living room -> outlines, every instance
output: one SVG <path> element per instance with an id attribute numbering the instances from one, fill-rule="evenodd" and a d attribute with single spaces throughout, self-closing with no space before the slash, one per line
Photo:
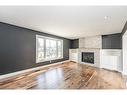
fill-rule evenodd
<path id="1" fill-rule="evenodd" d="M 84 89 L 82 90 L 91 89 L 127 89 L 127 62 L 126 58 L 127 54 L 127 7 L 125 6 L 0 6 L 0 63 L 0 89 L 28 89 L 32 90 L 43 89 Z"/>

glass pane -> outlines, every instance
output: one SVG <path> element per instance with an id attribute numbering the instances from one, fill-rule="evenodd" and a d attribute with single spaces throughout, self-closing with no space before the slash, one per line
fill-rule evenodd
<path id="1" fill-rule="evenodd" d="M 37 59 L 38 61 L 42 61 L 44 58 L 44 39 L 40 38 L 37 38 Z"/>
<path id="2" fill-rule="evenodd" d="M 62 41 L 58 41 L 58 58 L 62 57 Z"/>
<path id="3" fill-rule="evenodd" d="M 56 58 L 57 56 L 57 48 L 56 41 L 55 40 L 47 39 L 46 40 L 46 58 Z"/>

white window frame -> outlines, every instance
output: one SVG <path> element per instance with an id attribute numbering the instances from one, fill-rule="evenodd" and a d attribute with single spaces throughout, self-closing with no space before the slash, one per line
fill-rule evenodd
<path id="1" fill-rule="evenodd" d="M 45 62 L 45 61 L 51 61 L 52 60 L 62 59 L 63 58 L 63 40 L 62 39 L 58 39 L 58 38 L 46 37 L 46 36 L 36 35 L 36 63 Z M 38 55 L 38 52 L 37 49 L 38 49 L 37 39 L 40 38 L 44 39 L 44 52 L 46 54 L 45 46 L 46 47 L 46 39 L 50 39 L 51 40 L 61 41 L 62 42 L 62 54 L 61 57 L 56 57 L 56 58 L 48 58 L 48 59 L 47 58 L 44 58 L 44 60 L 43 61 L 40 61 L 38 60 L 37 55 Z M 56 52 L 58 54 L 58 47 L 57 47 L 57 52 Z M 57 45 L 57 46 L 59 46 Z M 58 43 L 57 44 L 58 44 Z"/>

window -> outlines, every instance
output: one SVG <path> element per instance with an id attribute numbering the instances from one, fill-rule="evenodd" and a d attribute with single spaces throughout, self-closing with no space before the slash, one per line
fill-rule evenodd
<path id="1" fill-rule="evenodd" d="M 63 40 L 52 38 L 42 36 L 38 35 L 36 35 L 36 61 L 37 63 L 40 62 L 52 60 L 63 58 Z"/>

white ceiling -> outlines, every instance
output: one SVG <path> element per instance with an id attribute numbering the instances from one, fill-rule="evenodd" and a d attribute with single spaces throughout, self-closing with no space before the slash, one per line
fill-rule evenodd
<path id="1" fill-rule="evenodd" d="M 60 36 L 67 38 L 72 39 L 90 36 L 98 35 L 111 34 L 115 33 L 119 33 L 121 32 L 124 25 L 127 20 L 127 7 L 125 6 L 80 6 L 9 6 L 1 6 L 0 9 L 0 21 L 3 22 L 9 23 L 15 25 L 28 28 L 55 35 Z M 106 18 L 108 19 L 103 19 Z"/>

